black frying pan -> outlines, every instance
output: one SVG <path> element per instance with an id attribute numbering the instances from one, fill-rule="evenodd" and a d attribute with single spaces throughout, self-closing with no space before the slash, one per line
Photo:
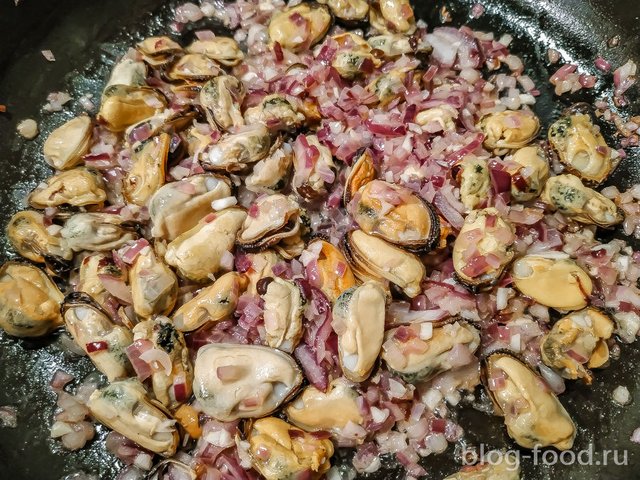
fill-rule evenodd
<path id="1" fill-rule="evenodd" d="M 62 112 L 50 115 L 39 112 L 48 92 L 62 90 L 78 94 L 90 92 L 98 98 L 111 61 L 136 38 L 164 31 L 171 1 L 137 0 L 22 0 L 17 8 L 12 0 L 0 0 L 0 104 L 7 104 L 8 112 L 0 115 L 0 223 L 3 227 L 12 213 L 19 209 L 26 193 L 49 174 L 40 153 L 45 134 L 32 142 L 25 142 L 14 133 L 17 122 L 24 118 L 36 118 L 44 133 L 81 109 L 74 101 Z M 640 3 L 636 0 L 482 0 L 487 12 L 478 20 L 470 20 L 469 12 L 474 0 L 445 1 L 456 26 L 466 22 L 474 28 L 514 34 L 513 52 L 523 55 L 529 72 L 542 92 L 535 110 L 547 126 L 563 105 L 582 100 L 590 101 L 611 87 L 611 74 L 588 94 L 561 99 L 554 98 L 546 80 L 555 68 L 547 63 L 546 50 L 551 45 L 588 70 L 593 70 L 593 61 L 599 53 L 618 67 L 630 57 L 640 64 Z M 0 480 L 19 479 L 56 480 L 79 470 L 95 473 L 100 479 L 112 479 L 121 466 L 105 452 L 101 441 L 93 441 L 86 449 L 73 453 L 64 452 L 47 436 L 56 400 L 47 383 L 58 366 L 80 378 L 92 370 L 88 360 L 65 357 L 56 338 L 39 341 L 17 341 L 0 334 L 0 405 L 12 404 L 19 409 L 18 429 L 0 429 Z M 552 479 L 608 480 L 640 478 L 640 447 L 628 441 L 633 429 L 640 426 L 640 413 L 636 403 L 624 408 L 612 403 L 611 392 L 618 384 L 627 386 L 637 402 L 640 398 L 640 350 L 634 345 L 623 347 L 621 359 L 598 373 L 591 388 L 573 382 L 561 399 L 580 428 L 574 451 L 594 445 L 594 460 L 603 460 L 597 454 L 603 450 L 618 448 L 621 461 L 626 449 L 626 465 L 605 465 L 538 466 L 530 459 L 523 462 L 523 478 L 529 480 Z M 514 449 L 504 432 L 502 422 L 466 407 L 460 414 L 459 423 L 467 429 L 466 442 Z M 634 148 L 609 181 L 623 188 L 640 181 L 640 151 Z M 438 480 L 459 469 L 452 446 L 446 454 L 425 459 L 429 479 Z M 416 0 L 416 15 L 437 25 L 441 1 Z M 403 470 L 392 464 L 386 466 L 371 479 L 404 479 Z M 628 92 L 635 115 L 640 113 L 638 85 Z M 56 56 L 56 63 L 47 62 L 39 51 L 50 48 Z M 608 49 L 607 40 L 619 34 L 620 46 Z M 106 432 L 99 427 L 97 438 L 103 438 Z M 10 254 L 3 248 L 0 256 L 7 258 Z"/>

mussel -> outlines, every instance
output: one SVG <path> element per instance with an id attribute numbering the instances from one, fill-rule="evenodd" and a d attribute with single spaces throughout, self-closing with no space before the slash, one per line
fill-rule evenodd
<path id="1" fill-rule="evenodd" d="M 568 217 L 580 223 L 591 224 L 606 228 L 614 226 L 622 222 L 624 218 L 622 210 L 617 207 L 615 203 L 598 192 L 584 185 L 578 177 L 570 174 L 565 174 L 549 178 L 542 193 L 541 198 L 544 202 Z"/>
<path id="2" fill-rule="evenodd" d="M 216 144 L 211 147 L 208 153 L 203 160 L 203 167 L 207 169 L 221 171 L 236 172 L 244 170 L 248 164 L 254 163 L 266 157 L 270 151 L 271 143 L 271 137 L 268 128 L 263 124 L 246 125 L 238 129 L 235 132 L 224 137 Z"/>
<path id="3" fill-rule="evenodd" d="M 417 256 L 393 245 L 380 238 L 367 234 L 361 230 L 355 230 L 348 233 L 343 240 L 343 251 L 352 268 L 355 275 L 362 280 L 369 280 L 387 281 L 397 285 L 408 297 L 413 298 L 421 293 L 421 283 L 426 273 L 425 266 Z"/>
<path id="4" fill-rule="evenodd" d="M 244 114 L 244 118 L 247 124 L 261 123 L 267 126 L 272 133 L 280 131 L 292 131 L 302 126 L 306 119 L 305 115 L 299 112 L 294 103 L 284 95 L 280 94 L 271 94 L 266 96 L 255 106 L 247 109 Z"/>
<path id="5" fill-rule="evenodd" d="M 136 44 L 136 48 L 140 53 L 145 62 L 154 67 L 161 67 L 171 62 L 175 56 L 182 53 L 182 48 L 179 44 L 168 37 L 164 36 L 155 36 L 153 37 L 148 37 Z"/>
<path id="6" fill-rule="evenodd" d="M 548 138 L 551 146 L 557 151 L 560 162 L 564 164 L 568 171 L 576 175 L 586 182 L 596 184 L 603 182 L 611 172 L 614 166 L 611 155 L 611 149 L 606 143 L 598 128 L 593 125 L 589 116 L 585 114 L 577 114 L 562 117 L 549 127 Z"/>
<path id="7" fill-rule="evenodd" d="M 348 205 L 354 195 L 364 186 L 376 178 L 376 172 L 371 151 L 367 149 L 358 156 L 354 162 L 346 178 L 343 197 L 343 202 L 345 206 Z"/>
<path id="8" fill-rule="evenodd" d="M 332 184 L 335 180 L 335 171 L 336 169 L 331 152 L 325 145 L 322 145 L 316 135 L 306 135 L 302 134 L 298 136 L 294 145 L 294 175 L 292 181 L 292 185 L 295 191 L 302 197 L 313 200 L 321 197 L 327 194 L 327 185 Z"/>
<path id="9" fill-rule="evenodd" d="M 63 265 L 73 258 L 73 252 L 59 235 L 59 233 L 52 234 L 50 229 L 45 226 L 44 214 L 34 211 L 26 210 L 18 212 L 11 217 L 7 226 L 6 236 L 17 253 L 23 257 L 37 263 L 43 263 L 57 265 Z M 51 228 L 60 229 L 57 225 Z"/>
<path id="10" fill-rule="evenodd" d="M 159 259 L 151 246 L 147 245 L 141 249 L 135 259 L 129 274 L 134 311 L 139 317 L 147 318 L 157 315 L 167 315 L 172 311 L 177 299 L 178 291 L 178 281 L 172 270 Z"/>
<path id="11" fill-rule="evenodd" d="M 148 320 L 138 323 L 133 329 L 133 338 L 134 342 L 146 343 L 151 348 L 142 352 L 141 359 L 149 364 L 151 368 L 150 378 L 154 397 L 166 407 L 173 410 L 190 398 L 192 393 L 193 371 L 184 338 L 168 318 L 159 316 L 152 320 Z"/>
<path id="12" fill-rule="evenodd" d="M 350 210 L 354 220 L 365 233 L 377 236 L 397 245 L 413 251 L 427 251 L 434 247 L 440 236 L 439 219 L 432 206 L 412 191 L 404 187 L 379 180 L 373 180 L 360 189 L 355 195 L 350 206 Z"/>
<path id="13" fill-rule="evenodd" d="M 120 215 L 108 213 L 78 213 L 69 218 L 60 232 L 61 237 L 65 240 L 69 248 L 77 252 L 84 250 L 91 251 L 108 251 L 113 250 L 138 237 L 136 231 Z"/>
<path id="14" fill-rule="evenodd" d="M 245 125 L 241 110 L 241 106 L 246 94 L 246 91 L 243 83 L 235 77 L 230 75 L 221 75 L 204 84 L 200 92 L 200 103 L 206 114 L 207 119 L 212 128 L 219 127 L 223 130 L 227 131 L 233 127 L 241 127 Z"/>
<path id="15" fill-rule="evenodd" d="M 295 394 L 302 381 L 302 374 L 294 359 L 282 351 L 264 346 L 228 344 L 220 343 L 207 345 L 199 349 L 195 363 L 194 392 L 203 412 L 218 420 L 227 422 L 242 418 L 257 418 L 270 414 Z"/>
<path id="16" fill-rule="evenodd" d="M 462 349 L 468 354 L 474 354 L 480 344 L 480 335 L 476 328 L 464 322 L 455 321 L 443 325 L 433 324 L 428 322 L 397 327 L 386 332 L 382 350 L 382 358 L 386 363 L 389 369 L 408 382 L 413 383 L 427 381 L 440 373 L 453 369 L 462 354 Z"/>
<path id="17" fill-rule="evenodd" d="M 223 268 L 222 261 L 225 255 L 231 255 L 237 234 L 248 214 L 243 208 L 232 207 L 208 215 L 195 226 L 177 237 L 167 247 L 165 259 L 168 264 L 176 268 L 181 276 L 196 282 L 205 282 L 210 279 L 210 275 L 215 275 Z"/>
<path id="18" fill-rule="evenodd" d="M 369 3 L 365 0 L 318 0 L 318 3 L 324 4 L 328 6 L 335 17 L 349 24 L 356 23 L 366 20 L 369 12 Z"/>
<path id="19" fill-rule="evenodd" d="M 331 14 L 326 6 L 318 4 L 307 3 L 303 3 L 294 7 L 288 8 L 273 15 L 269 24 L 268 31 L 271 42 L 277 42 L 284 48 L 296 52 L 309 48 L 320 41 L 324 36 L 331 26 L 332 18 Z"/>
<path id="20" fill-rule="evenodd" d="M 609 360 L 609 352 L 607 341 L 613 333 L 615 326 L 613 321 L 601 311 L 591 306 L 583 310 L 569 314 L 556 322 L 551 329 L 542 339 L 540 349 L 543 362 L 548 366 L 558 370 L 563 377 L 569 379 L 581 378 L 589 385 L 592 381 L 592 375 L 587 368 L 597 368 L 602 366 Z"/>
<path id="21" fill-rule="evenodd" d="M 518 149 L 510 158 L 506 170 L 511 176 L 511 197 L 518 202 L 525 202 L 533 200 L 540 195 L 549 176 L 549 165 L 544 150 L 539 146 L 528 146 Z"/>
<path id="22" fill-rule="evenodd" d="M 233 38 L 221 36 L 214 36 L 216 37 L 201 40 L 197 39 L 184 49 L 189 53 L 203 54 L 221 64 L 227 66 L 235 66 L 244 59 L 244 55 L 238 44 Z"/>
<path id="23" fill-rule="evenodd" d="M 369 281 L 359 286 L 353 287 L 343 292 L 334 304 L 332 326 L 338 337 L 338 348 L 340 361 L 344 375 L 350 380 L 357 382 L 361 382 L 367 379 L 371 372 L 380 353 L 383 341 L 386 305 L 386 292 L 378 282 Z"/>
<path id="24" fill-rule="evenodd" d="M 283 239 L 294 236 L 300 230 L 300 206 L 293 197 L 280 194 L 275 194 L 260 197 L 250 208 L 249 212 L 237 234 L 237 243 L 246 249 L 261 249 L 274 245 Z"/>
<path id="25" fill-rule="evenodd" d="M 49 178 L 37 186 L 28 197 L 28 201 L 31 207 L 38 209 L 44 209 L 48 207 L 85 207 L 89 206 L 98 208 L 102 206 L 106 198 L 105 184 L 101 176 L 97 171 L 83 167 L 79 167 L 59 173 Z"/>
<path id="26" fill-rule="evenodd" d="M 306 387 L 296 399 L 287 405 L 284 411 L 289 422 L 307 431 L 330 431 L 335 437 L 340 437 L 345 427 L 350 423 L 362 426 L 364 419 L 359 409 L 357 400 L 358 393 L 345 378 L 340 377 L 332 381 L 324 392 L 311 385 Z"/>
<path id="27" fill-rule="evenodd" d="M 115 324 L 106 312 L 88 295 L 82 292 L 75 292 L 66 296 L 62 309 L 62 313 L 67 330 L 71 335 L 76 343 L 85 351 L 98 370 L 104 374 L 111 381 L 128 377 L 131 373 L 131 367 L 126 355 L 125 350 L 133 341 L 131 332 L 125 327 Z"/>
<path id="28" fill-rule="evenodd" d="M 251 174 L 246 177 L 245 181 L 245 185 L 248 190 L 259 193 L 273 194 L 283 189 L 286 185 L 291 170 L 293 159 L 293 149 L 289 143 L 284 143 L 278 148 L 272 149 L 272 152 L 264 159 L 255 164 Z"/>
<path id="29" fill-rule="evenodd" d="M 146 141 L 136 148 L 132 157 L 132 165 L 123 182 L 124 195 L 128 202 L 141 206 L 145 206 L 156 191 L 165 183 L 166 167 L 168 157 L 171 143 L 171 136 L 165 132 Z"/>
<path id="30" fill-rule="evenodd" d="M 64 170 L 72 168 L 82 162 L 82 157 L 88 152 L 92 136 L 93 127 L 91 119 L 88 116 L 84 115 L 72 119 L 56 129 L 49 136 L 43 146 L 43 150 L 45 161 L 57 170 Z"/>
<path id="31" fill-rule="evenodd" d="M 560 310 L 578 310 L 586 307 L 593 289 L 593 283 L 588 273 L 567 255 L 561 253 L 557 255 L 527 255 L 516 260 L 511 269 L 511 274 L 515 287 L 524 295 L 543 305 Z"/>
<path id="32" fill-rule="evenodd" d="M 7 334 L 18 337 L 37 337 L 46 335 L 63 324 L 63 320 L 60 311 L 60 304 L 63 300 L 63 295 L 57 287 L 43 271 L 30 264 L 15 262 L 6 262 L 0 269 L 0 326 Z"/>
<path id="33" fill-rule="evenodd" d="M 113 85 L 106 88 L 102 96 L 102 103 L 97 117 L 110 131 L 119 132 L 126 130 L 128 127 L 163 111 L 167 107 L 166 99 L 161 93 L 154 89 L 149 87 L 120 85 Z"/>
<path id="34" fill-rule="evenodd" d="M 276 417 L 268 417 L 253 421 L 247 426 L 247 439 L 249 443 L 249 453 L 252 459 L 253 466 L 262 476 L 266 480 L 279 480 L 293 478 L 305 478 L 311 480 L 319 480 L 332 467 L 329 460 L 334 451 L 333 443 L 328 439 L 323 439 L 299 429 Z"/>
<path id="35" fill-rule="evenodd" d="M 543 379 L 522 362 L 507 353 L 497 352 L 488 356 L 485 361 L 485 368 L 488 381 L 488 390 L 495 404 L 497 413 L 503 416 L 509 436 L 524 448 L 530 448 L 553 446 L 560 450 L 566 450 L 572 448 L 576 433 L 576 428 L 572 420 L 553 392 L 546 385 Z"/>
<path id="36" fill-rule="evenodd" d="M 494 285 L 498 282 L 503 272 L 513 258 L 515 253 L 513 246 L 516 239 L 515 229 L 511 223 L 501 215 L 496 209 L 491 207 L 481 210 L 474 210 L 466 217 L 463 225 L 454 243 L 452 255 L 455 272 L 458 280 L 473 289 L 480 289 Z"/>
<path id="37" fill-rule="evenodd" d="M 369 19 L 372 26 L 381 33 L 400 33 L 409 35 L 415 32 L 416 28 L 416 22 L 412 6 L 409 0 L 375 0 L 371 6 L 369 14 Z"/>
<path id="38" fill-rule="evenodd" d="M 308 243 L 307 249 L 317 255 L 315 262 L 315 269 L 311 267 L 312 271 L 317 272 L 315 284 L 318 287 L 332 303 L 346 290 L 356 285 L 356 280 L 352 270 L 347 260 L 339 248 L 321 238 L 317 238 Z"/>
<path id="39" fill-rule="evenodd" d="M 209 322 L 215 322 L 229 318 L 234 313 L 240 296 L 247 286 L 247 279 L 245 275 L 235 272 L 230 272 L 223 275 L 210 286 L 203 289 L 192 299 L 180 307 L 173 315 L 173 323 L 178 331 L 187 332 L 196 330 Z"/>
<path id="40" fill-rule="evenodd" d="M 487 149 L 497 152 L 524 147 L 532 141 L 538 135 L 540 128 L 540 122 L 538 117 L 534 113 L 529 110 L 507 110 L 505 111 L 492 113 L 485 116 L 480 121 L 479 128 L 485 134 L 484 145 Z"/>
<path id="41" fill-rule="evenodd" d="M 469 210 L 473 210 L 486 203 L 491 187 L 491 180 L 487 161 L 469 154 L 457 165 L 459 168 L 457 178 L 460 188 L 460 199 L 464 206 Z"/>
<path id="42" fill-rule="evenodd" d="M 96 390 L 91 396 L 87 404 L 92 416 L 101 423 L 133 441 L 145 449 L 165 457 L 170 457 L 174 455 L 181 440 L 174 421 L 166 411 L 159 405 L 150 400 L 144 387 L 138 380 L 129 379 L 113 382 L 101 389 Z"/>
<path id="43" fill-rule="evenodd" d="M 299 286 L 293 282 L 279 278 L 275 278 L 267 285 L 266 290 L 262 295 L 264 303 L 264 325 L 267 345 L 281 350 L 288 353 L 292 353 L 303 335 L 302 320 L 305 301 Z"/>
<path id="44" fill-rule="evenodd" d="M 215 201 L 232 196 L 230 180 L 225 177 L 209 174 L 192 175 L 180 181 L 168 183 L 156 191 L 148 205 L 152 226 L 151 234 L 155 237 L 171 241 L 197 225 L 200 220 L 213 211 L 211 204 Z"/>

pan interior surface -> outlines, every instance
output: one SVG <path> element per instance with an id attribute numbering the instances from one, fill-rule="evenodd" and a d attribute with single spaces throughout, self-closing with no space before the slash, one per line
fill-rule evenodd
<path id="1" fill-rule="evenodd" d="M 135 41 L 149 35 L 168 32 L 172 7 L 179 3 L 148 0 L 111 0 L 103 2 L 24 0 L 17 7 L 7 0 L 0 7 L 0 103 L 6 104 L 8 113 L 0 115 L 0 156 L 3 162 L 3 174 L 0 178 L 0 223 L 4 226 L 13 213 L 22 208 L 26 194 L 50 173 L 40 154 L 47 132 L 83 110 L 76 99 L 89 92 L 97 103 L 102 87 L 115 60 Z M 535 109 L 546 128 L 566 105 L 579 101 L 592 101 L 612 91 L 612 75 L 602 75 L 595 89 L 579 95 L 554 97 L 547 79 L 557 67 L 549 64 L 546 57 L 549 46 L 561 51 L 564 61 L 578 64 L 585 72 L 596 73 L 592 61 L 600 54 L 617 67 L 631 58 L 640 64 L 640 5 L 635 1 L 565 0 L 561 2 L 526 0 L 499 0 L 483 2 L 486 13 L 474 20 L 469 13 L 475 1 L 429 2 L 415 2 L 416 17 L 426 19 L 430 28 L 440 24 L 440 8 L 446 5 L 456 27 L 466 23 L 474 29 L 513 34 L 512 51 L 523 58 L 526 70 L 542 92 Z M 72 357 L 62 351 L 60 335 L 38 341 L 15 340 L 0 333 L 0 405 L 14 405 L 18 411 L 18 429 L 0 428 L 0 478 L 54 480 L 83 470 L 101 479 L 113 479 L 122 466 L 103 449 L 106 429 L 98 426 L 96 439 L 79 452 L 65 452 L 49 435 L 56 398 L 48 383 L 58 367 L 80 379 L 94 370 L 86 357 Z M 621 407 L 612 402 L 612 392 L 619 384 L 628 387 L 633 399 L 640 398 L 640 383 L 636 374 L 640 360 L 640 353 L 635 345 L 623 346 L 620 359 L 612 361 L 611 367 L 599 371 L 591 387 L 573 382 L 560 398 L 580 429 L 573 451 L 593 450 L 593 465 L 561 461 L 556 454 L 556 464 L 543 465 L 541 451 L 536 459 L 529 451 L 521 450 L 523 479 L 596 479 L 619 480 L 639 478 L 640 449 L 628 439 L 640 422 L 640 411 L 634 406 Z M 465 441 L 441 455 L 427 457 L 424 463 L 429 479 L 440 479 L 459 469 L 459 452 L 465 444 L 515 449 L 504 432 L 502 422 L 470 407 L 461 408 L 457 421 L 466 429 Z M 637 148 L 628 150 L 628 156 L 608 182 L 623 189 L 640 181 L 640 153 Z M 40 110 L 49 91 L 68 91 L 75 99 L 60 112 L 48 115 Z M 26 142 L 15 134 L 16 123 L 25 118 L 37 119 L 42 134 L 34 141 Z M 383 460 L 384 468 L 367 479 L 405 479 L 404 469 Z M 638 85 L 627 92 L 636 115 L 640 109 Z M 189 26 L 181 35 L 187 41 L 204 23 Z M 43 59 L 40 50 L 53 50 L 57 60 L 51 64 Z M 620 46 L 608 49 L 607 40 L 619 34 Z M 605 464 L 602 451 L 616 449 L 615 461 L 612 452 Z M 12 257 L 3 240 L 2 260 Z M 346 462 L 349 453 L 339 453 Z M 604 125 L 604 133 L 613 133 Z"/>

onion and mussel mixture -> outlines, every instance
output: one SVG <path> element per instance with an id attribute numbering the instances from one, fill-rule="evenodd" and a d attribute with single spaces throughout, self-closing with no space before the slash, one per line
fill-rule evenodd
<path id="1" fill-rule="evenodd" d="M 187 4 L 177 8 L 174 30 L 205 17 L 226 24 L 231 37 L 200 29 L 187 44 L 179 44 L 170 33 L 138 41 L 114 66 L 95 112 L 71 119 L 51 133 L 44 144 L 44 159 L 56 171 L 27 196 L 28 209 L 14 214 L 5 233 L 22 260 L 5 262 L 0 275 L 0 325 L 12 337 L 40 337 L 65 329 L 74 350 L 89 357 L 101 375 L 70 389 L 71 376 L 59 370 L 52 381 L 59 405 L 50 433 L 69 450 L 81 449 L 95 434 L 94 421 L 109 427 L 105 446 L 125 464 L 120 479 L 339 479 L 377 471 L 388 456 L 405 466 L 408 479 L 427 475 L 420 458 L 441 453 L 464 436 L 451 414 L 474 399 L 503 420 L 508 434 L 518 446 L 571 449 L 578 429 L 558 398 L 568 382 L 592 383 L 594 375 L 617 358 L 621 343 L 633 343 L 640 327 L 640 255 L 622 240 L 601 241 L 599 232 L 618 227 L 628 235 L 638 234 L 640 191 L 599 187 L 626 155 L 622 147 L 637 144 L 640 125 L 615 113 L 627 103 L 624 93 L 636 78 L 632 61 L 614 71 L 613 107 L 605 101 L 568 107 L 544 133 L 534 107 L 539 93 L 520 59 L 509 52 L 510 37 L 448 26 L 431 28 L 416 19 L 408 0 L 325 0 L 319 3 L 243 0 L 220 6 Z M 558 94 L 594 86 L 596 78 L 565 65 L 550 79 Z M 481 463 L 447 478 L 518 479 L 519 469 Z M 347 473 L 332 466 L 332 455 L 345 446 L 356 450 Z M 600 133 L 599 122 L 611 121 L 619 130 L 609 143 Z M 611 66 L 600 57 L 595 68 L 606 72 Z"/>

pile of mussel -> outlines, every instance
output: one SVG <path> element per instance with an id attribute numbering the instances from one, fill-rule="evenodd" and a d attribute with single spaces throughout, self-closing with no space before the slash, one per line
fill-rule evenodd
<path id="1" fill-rule="evenodd" d="M 313 131 L 319 117 L 317 105 L 284 94 L 269 94 L 251 108 L 243 108 L 247 88 L 232 71 L 246 56 L 234 39 L 215 35 L 184 47 L 167 37 L 148 37 L 115 66 L 102 96 L 98 117 L 76 116 L 52 132 L 44 144 L 44 158 L 56 172 L 28 195 L 28 209 L 14 214 L 7 227 L 7 238 L 24 261 L 8 261 L 0 270 L 0 327 L 14 337 L 39 337 L 64 328 L 109 382 L 93 394 L 87 404 L 93 418 L 152 452 L 168 459 L 199 434 L 198 413 L 222 422 L 243 421 L 236 440 L 248 442 L 252 466 L 267 479 L 320 478 L 329 468 L 335 440 L 350 426 L 365 424 L 358 402 L 358 383 L 366 381 L 380 365 L 410 384 L 424 383 L 453 368 L 451 352 L 463 345 L 473 354 L 481 349 L 480 327 L 458 317 L 388 329 L 384 315 L 392 297 L 412 299 L 424 292 L 429 252 L 451 250 L 456 280 L 474 293 L 490 290 L 508 275 L 518 293 L 565 315 L 542 337 L 540 348 L 544 364 L 568 379 L 593 380 L 591 369 L 606 365 L 613 324 L 605 313 L 589 305 L 594 281 L 574 259 L 560 252 L 521 255 L 515 251 L 516 228 L 507 217 L 485 203 L 492 186 L 488 161 L 469 153 L 451 169 L 467 214 L 457 234 L 433 205 L 405 186 L 384 181 L 369 150 L 359 153 L 346 173 L 343 204 L 354 224 L 338 246 L 311 233 L 307 208 L 326 195 L 340 168 Z M 477 121 L 487 151 L 505 158 L 512 202 L 539 202 L 578 225 L 614 226 L 623 220 L 618 206 L 593 189 L 614 169 L 616 159 L 587 113 L 577 108 L 567 112 L 549 128 L 547 149 L 536 142 L 541 122 L 530 110 L 490 113 Z M 431 50 L 411 37 L 417 26 L 408 0 L 323 0 L 321 4 L 305 3 L 274 13 L 268 28 L 271 43 L 294 53 L 309 49 L 325 37 L 333 22 L 369 22 L 380 34 L 366 40 L 352 32 L 334 35 L 340 49 L 331 66 L 346 80 L 401 55 Z M 522 447 L 547 446 L 570 449 L 577 429 L 560 402 L 533 368 L 512 354 L 502 351 L 489 354 L 483 361 L 487 389 L 512 438 Z M 274 265 L 304 255 L 315 258 L 318 287 L 331 304 L 342 376 L 332 378 L 325 392 L 307 384 L 292 353 L 304 337 L 306 297 L 299 284 L 273 274 Z M 212 343 L 199 349 L 194 359 L 185 342 L 185 335 L 232 318 L 244 293 L 261 297 L 264 323 L 263 345 Z M 84 164 L 98 126 L 112 133 L 130 153 L 130 164 L 116 190 L 99 171 Z M 395 98 L 407 72 L 391 70 L 367 87 L 383 106 Z M 416 113 L 417 124 L 439 123 L 443 130 L 456 129 L 457 111 L 445 106 Z M 169 182 L 168 165 L 186 156 L 198 157 L 205 171 Z M 168 478 L 172 468 L 197 478 L 193 467 L 166 459 L 152 473 L 152 478 Z M 258 197 L 246 209 L 236 196 L 237 177 Z M 243 273 L 234 270 L 234 254 L 241 250 L 252 263 Z M 550 155 L 555 155 L 566 173 L 550 175 Z M 163 79 L 164 90 L 146 84 L 152 71 Z M 179 290 L 187 284 L 195 294 L 185 302 Z M 141 219 L 121 213 L 124 205 Z"/>

